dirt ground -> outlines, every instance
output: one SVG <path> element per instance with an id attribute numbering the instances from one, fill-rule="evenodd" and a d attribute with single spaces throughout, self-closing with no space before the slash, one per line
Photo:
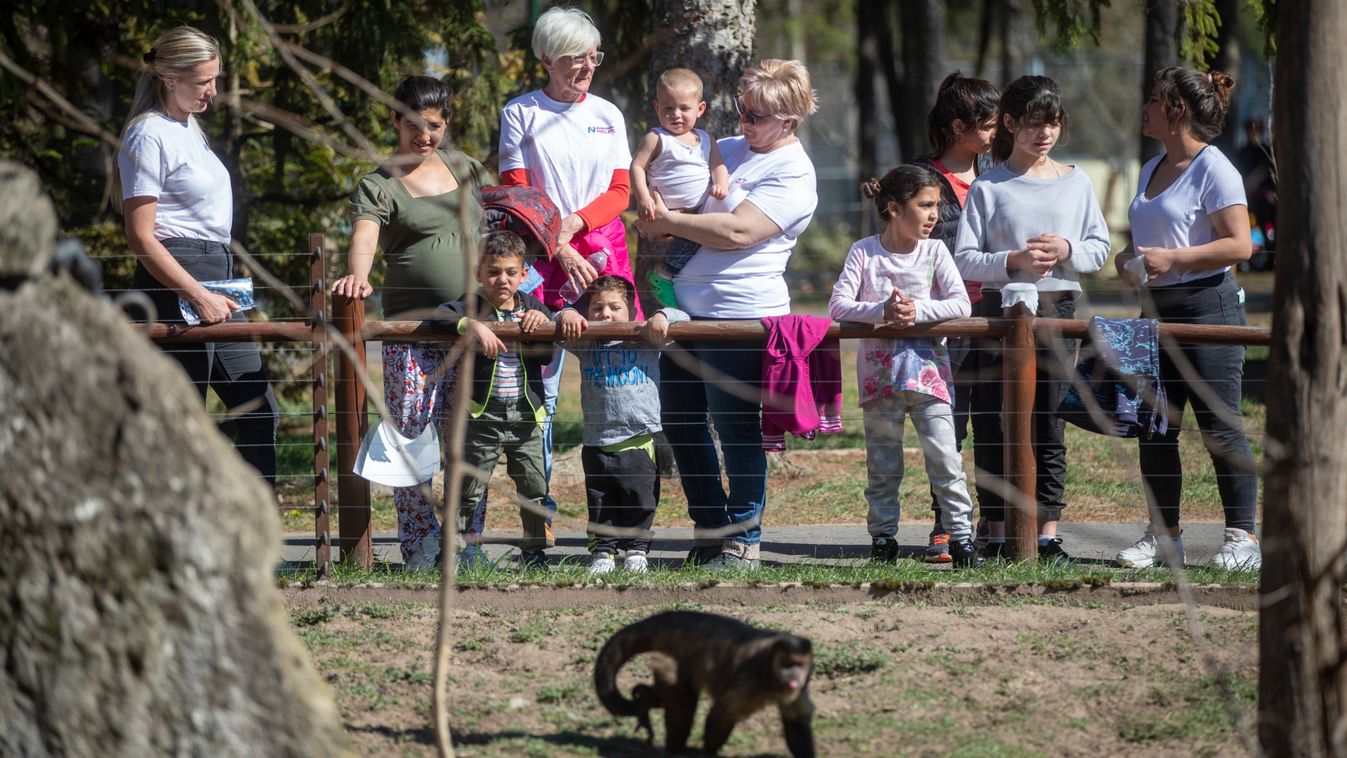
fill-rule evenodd
<path id="1" fill-rule="evenodd" d="M 1006 756 L 1131 754 L 1187 756 L 1243 753 L 1234 718 L 1249 724 L 1255 707 L 1257 624 L 1253 590 L 1210 588 L 1204 592 L 1195 641 L 1187 614 L 1166 588 L 1113 586 L 1060 592 L 1042 589 L 1000 590 L 949 585 L 932 591 L 884 593 L 864 588 L 688 587 L 646 591 L 582 588 L 471 591 L 461 596 L 453 616 L 451 723 L 460 756 L 643 756 L 651 754 L 632 719 L 615 720 L 596 702 L 591 681 L 594 655 L 608 636 L 623 625 L 664 609 L 692 607 L 811 637 L 815 647 L 816 740 L 820 755 Z M 433 591 L 329 588 L 285 591 L 293 622 L 335 694 L 354 747 L 360 754 L 431 755 L 431 670 L 436 620 Z M 778 715 L 765 711 L 740 726 L 722 753 L 730 756 L 785 755 Z M 628 689 L 645 670 L 637 661 L 620 680 Z M 663 743 L 662 722 L 656 717 L 657 746 Z"/>

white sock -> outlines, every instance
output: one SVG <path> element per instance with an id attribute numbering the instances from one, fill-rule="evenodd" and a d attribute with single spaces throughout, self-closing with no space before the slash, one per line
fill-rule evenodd
<path id="1" fill-rule="evenodd" d="M 1056 535 L 1051 535 L 1040 534 L 1038 537 L 1038 544 L 1040 547 L 1045 546 L 1052 543 L 1056 539 Z"/>

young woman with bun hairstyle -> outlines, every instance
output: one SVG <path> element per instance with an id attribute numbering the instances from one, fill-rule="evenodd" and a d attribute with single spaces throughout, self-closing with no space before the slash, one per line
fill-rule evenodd
<path id="1" fill-rule="evenodd" d="M 1252 255 L 1247 203 L 1241 176 L 1223 153 L 1209 144 L 1223 129 L 1235 81 L 1227 74 L 1172 67 L 1157 72 L 1151 94 L 1141 110 L 1141 133 L 1162 143 L 1165 151 L 1142 166 L 1136 195 L 1129 208 L 1133 246 L 1119 254 L 1114 264 L 1125 281 L 1141 288 L 1142 316 L 1170 323 L 1245 325 L 1243 294 L 1230 269 Z M 1243 429 L 1240 407 L 1245 349 L 1242 345 L 1166 345 L 1161 356 L 1161 369 L 1168 400 L 1169 429 L 1165 435 L 1140 442 L 1140 463 L 1151 522 L 1142 538 L 1116 556 L 1120 565 L 1139 568 L 1184 559 L 1179 517 L 1182 482 L 1182 462 L 1178 442 L 1184 407 L 1191 402 L 1202 439 L 1211 457 L 1225 514 L 1224 541 L 1211 563 L 1229 569 L 1259 569 L 1262 552 L 1255 534 L 1258 485 L 1255 461 Z"/>
<path id="2" fill-rule="evenodd" d="M 991 168 L 990 153 L 995 132 L 999 93 L 987 80 L 966 77 L 956 70 L 947 76 L 940 86 L 934 106 L 928 115 L 928 137 L 932 150 L 931 156 L 913 162 L 932 171 L 939 179 L 940 198 L 939 217 L 931 236 L 952 251 L 968 189 L 976 177 Z M 971 351 L 972 338 L 960 337 L 946 340 L 955 383 L 953 411 L 957 445 L 960 450 L 967 435 L 971 390 L 978 377 L 976 354 Z M 932 563 L 950 562 L 949 536 L 944 530 L 935 492 L 931 504 L 936 517 L 929 538 L 925 561 Z M 964 284 L 974 309 L 981 300 L 981 282 L 965 280 Z"/>
<path id="3" fill-rule="evenodd" d="M 1010 84 L 1002 95 L 992 152 L 1001 164 L 971 184 L 956 240 L 955 259 L 963 279 L 983 282 L 982 300 L 975 315 L 1001 316 L 1003 286 L 1010 283 L 1033 283 L 1037 291 L 1039 317 L 1073 319 L 1081 274 L 1097 271 L 1108 257 L 1110 246 L 1108 229 L 1089 178 L 1079 168 L 1056 161 L 1048 154 L 1066 132 L 1067 112 L 1056 83 L 1045 76 L 1022 76 Z M 1069 387 L 1078 341 L 1044 334 L 1038 341 L 1033 445 L 1037 468 L 1036 493 L 1040 558 L 1057 559 L 1067 557 L 1055 532 L 1065 503 L 1066 456 L 1063 421 L 1055 412 Z M 1005 554 L 1005 505 L 999 480 L 1003 476 L 1004 432 L 1001 420 L 1002 397 L 1000 340 L 978 340 L 979 362 L 988 379 L 978 383 L 972 399 L 978 501 L 989 527 L 988 557 L 999 557 Z"/>

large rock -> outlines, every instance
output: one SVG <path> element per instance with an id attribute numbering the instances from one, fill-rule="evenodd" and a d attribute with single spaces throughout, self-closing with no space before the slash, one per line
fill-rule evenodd
<path id="1" fill-rule="evenodd" d="M 62 276 L 41 278 L 0 292 L 0 636 L 0 755 L 331 755 L 344 753 L 343 729 L 329 691 L 313 669 L 303 647 L 290 628 L 271 572 L 279 556 L 279 520 L 269 491 L 216 429 L 181 369 L 130 327 L 119 311 Z"/>

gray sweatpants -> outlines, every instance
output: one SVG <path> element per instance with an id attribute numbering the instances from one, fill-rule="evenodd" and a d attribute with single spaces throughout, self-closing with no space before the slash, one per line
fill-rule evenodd
<path id="1" fill-rule="evenodd" d="M 903 423 L 905 415 L 910 416 L 922 446 L 926 469 L 932 492 L 939 504 L 943 526 L 953 540 L 972 539 L 972 504 L 956 442 L 952 409 L 949 404 L 924 393 L 901 391 L 896 394 L 871 400 L 862 407 L 866 441 L 868 482 L 865 492 L 868 508 L 868 531 L 872 537 L 892 537 L 896 535 L 900 513 L 899 491 L 904 473 L 903 444 Z"/>

